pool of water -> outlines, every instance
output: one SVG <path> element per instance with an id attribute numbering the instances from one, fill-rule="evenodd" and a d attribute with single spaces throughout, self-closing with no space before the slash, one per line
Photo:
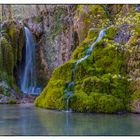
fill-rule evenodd
<path id="1" fill-rule="evenodd" d="M 84 113 L 71 113 L 56 111 L 48 110 L 37 108 L 32 104 L 27 104 L 23 105 L 0 105 L 0 135 L 54 135 L 106 135 L 140 135 L 140 114 L 125 114 L 121 115 L 107 114 Z"/>

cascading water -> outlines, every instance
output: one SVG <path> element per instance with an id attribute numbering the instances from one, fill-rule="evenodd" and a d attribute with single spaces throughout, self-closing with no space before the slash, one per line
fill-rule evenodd
<path id="1" fill-rule="evenodd" d="M 40 93 L 41 89 L 38 87 L 37 86 L 36 70 L 35 63 L 35 50 L 36 44 L 33 38 L 33 36 L 29 29 L 26 27 L 24 27 L 26 39 L 25 58 L 24 67 L 23 65 L 23 70 L 21 72 L 20 83 L 20 87 L 21 91 L 25 94 L 33 94 L 35 95 Z"/>
<path id="2" fill-rule="evenodd" d="M 72 81 L 69 83 L 64 92 L 66 92 L 64 93 L 68 96 L 66 102 L 66 112 L 71 112 L 71 109 L 69 109 L 69 102 L 70 98 L 74 93 L 74 82 L 75 72 L 77 65 L 81 62 L 85 60 L 90 56 L 95 45 L 97 43 L 104 37 L 106 29 L 102 29 L 104 30 L 101 30 L 98 37 L 95 41 L 94 43 L 93 41 L 93 43 L 87 51 L 86 55 L 83 57 L 77 60 L 74 65 L 72 71 Z"/>

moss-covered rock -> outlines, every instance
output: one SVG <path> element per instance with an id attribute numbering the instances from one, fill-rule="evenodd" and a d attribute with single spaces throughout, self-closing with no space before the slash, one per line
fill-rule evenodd
<path id="1" fill-rule="evenodd" d="M 63 109 L 65 108 L 64 95 L 64 90 L 67 83 L 71 81 L 72 72 L 70 72 L 73 66 L 73 61 L 71 61 L 57 68 L 53 73 L 53 75 L 49 82 L 47 87 L 43 88 L 45 89 L 43 90 L 41 95 L 36 99 L 35 104 L 36 105 L 40 107 L 42 107 L 54 109 Z"/>
<path id="2" fill-rule="evenodd" d="M 107 38 L 108 36 L 104 37 L 99 43 L 97 43 L 92 53 L 89 58 L 78 64 L 76 68 L 74 77 L 75 82 L 74 95 L 70 99 L 70 103 L 69 107 L 73 110 L 79 112 L 100 112 L 111 113 L 119 111 L 125 110 L 127 102 L 128 101 L 124 99 L 128 97 L 126 96 L 128 83 L 124 67 L 125 63 L 123 53 L 123 51 L 116 49 L 119 47 L 115 43 Z M 80 47 L 75 50 L 72 60 L 65 64 L 57 68 L 54 72 L 51 79 L 47 86 L 41 94 L 35 101 L 36 106 L 48 108 L 59 109 L 66 109 L 66 104 L 64 99 L 65 93 L 64 91 L 66 86 L 66 83 L 71 82 L 72 75 L 72 71 L 75 60 L 85 55 L 85 53 L 88 47 L 90 47 L 91 41 L 91 34 L 88 34 L 88 36 Z M 58 86 L 57 81 L 62 80 L 62 85 Z M 77 51 L 81 49 L 82 51 Z M 98 99 L 95 97 L 98 96 Z"/>
<path id="3" fill-rule="evenodd" d="M 2 81 L 6 81 L 8 85 L 12 88 L 18 89 L 16 83 L 14 70 L 15 70 L 19 62 L 20 63 L 22 59 L 22 52 L 24 45 L 25 40 L 24 33 L 24 29 L 22 25 L 16 21 L 6 21 L 8 22 L 4 22 L 4 24 L 2 26 L 2 37 L 0 39 L 0 82 Z M 3 94 L 4 92 L 6 90 L 3 90 Z"/>
<path id="4" fill-rule="evenodd" d="M 69 100 L 69 106 L 73 111 L 80 112 L 98 112 L 111 113 L 121 111 L 133 111 L 140 112 L 139 103 L 140 98 L 139 95 L 139 85 L 138 79 L 140 75 L 139 58 L 139 52 L 140 48 L 139 44 L 139 35 L 140 37 L 138 26 L 140 23 L 140 18 L 139 13 L 134 11 L 134 5 L 120 5 L 116 6 L 110 5 L 101 5 L 103 6 L 95 5 L 91 6 L 78 6 L 77 9 L 78 10 L 75 17 L 83 26 L 78 33 L 80 42 L 81 41 L 80 45 L 73 53 L 72 59 L 65 64 L 55 70 L 50 81 L 44 90 L 41 94 L 36 100 L 35 105 L 47 108 L 60 109 L 66 109 L 65 91 L 67 84 L 71 82 L 72 73 L 74 66 L 74 62 L 85 55 L 88 49 L 96 39 L 99 32 L 99 30 L 94 30 L 100 28 L 100 30 L 111 24 L 114 24 L 107 28 L 105 35 L 100 42 L 96 43 L 93 49 L 92 53 L 88 58 L 77 65 L 75 69 L 74 78 L 74 86 L 73 93 Z M 63 84 L 59 88 L 55 86 L 55 89 L 49 87 L 54 86 L 53 81 L 61 80 Z M 52 105 L 50 101 L 54 98 L 55 100 Z M 61 108 L 57 101 L 61 101 Z M 47 106 L 48 103 L 51 106 Z"/>

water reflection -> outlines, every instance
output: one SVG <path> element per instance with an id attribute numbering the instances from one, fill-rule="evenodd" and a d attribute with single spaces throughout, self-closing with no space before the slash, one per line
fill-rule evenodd
<path id="1" fill-rule="evenodd" d="M 0 105 L 0 135 L 140 135 L 140 115 L 136 114 L 113 115 L 101 114 L 96 114 L 90 113 L 86 114 L 82 113 L 69 113 L 56 111 L 40 109 L 41 108 L 36 108 L 32 105 Z"/>
<path id="2" fill-rule="evenodd" d="M 34 107 L 32 106 L 34 105 L 0 105 L 0 135 L 40 135 L 45 135 L 48 133 L 45 130 L 40 124 L 35 112 L 36 112 Z M 39 129 L 38 127 L 39 125 Z"/>
<path id="3" fill-rule="evenodd" d="M 45 110 L 47 111 L 43 113 L 38 113 L 38 115 L 43 126 L 47 128 L 49 136 L 50 135 L 140 135 L 140 124 L 138 123 L 140 120 L 140 115 L 133 114 L 115 115 L 99 114 L 95 114 L 87 113 L 89 114 L 79 113 L 70 113 L 53 111 L 49 111 Z M 44 117 L 44 113 L 45 115 L 47 117 Z"/>

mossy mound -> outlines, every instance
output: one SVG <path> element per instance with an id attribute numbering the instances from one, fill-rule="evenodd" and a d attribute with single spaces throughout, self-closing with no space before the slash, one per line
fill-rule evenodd
<path id="1" fill-rule="evenodd" d="M 72 72 L 74 66 L 74 62 L 85 55 L 88 49 L 98 36 L 99 31 L 93 28 L 105 28 L 108 23 L 112 20 L 113 25 L 109 26 L 110 27 L 106 30 L 106 34 L 94 47 L 92 53 L 87 59 L 78 64 L 75 71 L 74 80 L 74 93 L 70 99 L 69 106 L 73 111 L 80 112 L 98 112 L 111 113 L 123 111 L 132 111 L 139 103 L 139 84 L 135 80 L 139 78 L 139 31 L 138 26 L 140 23 L 140 16 L 138 12 L 135 12 L 133 5 L 129 6 L 123 5 L 119 7 L 120 11 L 116 10 L 113 11 L 113 6 L 106 6 L 106 14 L 103 12 L 98 12 L 103 10 L 103 7 L 101 10 L 98 5 L 87 9 L 83 6 L 78 7 L 79 9 L 79 15 L 77 15 L 77 18 L 81 18 L 80 10 L 83 12 L 83 18 L 91 20 L 88 13 L 93 10 L 94 12 L 97 7 L 97 11 L 92 15 L 96 17 L 92 19 L 99 21 L 101 15 L 102 21 L 107 21 L 101 25 L 95 25 L 96 21 L 90 21 L 86 29 L 85 34 L 80 36 L 87 36 L 78 48 L 74 52 L 71 60 L 65 64 L 57 68 L 54 72 L 48 84 L 40 96 L 36 100 L 34 105 L 45 108 L 62 109 L 66 109 L 65 90 L 67 86 L 67 83 L 71 82 Z M 54 86 L 54 82 L 57 83 L 58 80 L 62 83 Z M 53 104 L 50 103 L 53 98 Z M 140 112 L 138 108 L 138 106 L 137 111 Z M 99 19 L 96 18 L 99 16 Z"/>
<path id="2" fill-rule="evenodd" d="M 126 96 L 128 83 L 125 70 L 124 52 L 122 50 L 118 50 L 117 44 L 111 40 L 108 40 L 107 35 L 98 43 L 97 43 L 92 53 L 89 58 L 78 64 L 76 68 L 75 75 L 75 79 L 74 95 L 70 99 L 70 107 L 73 111 L 82 112 L 100 112 L 111 113 L 119 111 L 125 110 L 127 103 Z M 61 66 L 56 69 L 53 74 L 47 86 L 41 94 L 35 101 L 36 106 L 48 108 L 59 109 L 65 109 L 66 107 L 64 90 L 65 90 L 67 83 L 71 82 L 72 75 L 72 71 L 74 63 L 80 56 L 84 56 L 84 54 L 91 43 L 91 38 L 88 36 L 79 48 L 76 49 L 73 56 L 73 59 Z M 84 51 L 78 51 L 79 49 Z"/>

